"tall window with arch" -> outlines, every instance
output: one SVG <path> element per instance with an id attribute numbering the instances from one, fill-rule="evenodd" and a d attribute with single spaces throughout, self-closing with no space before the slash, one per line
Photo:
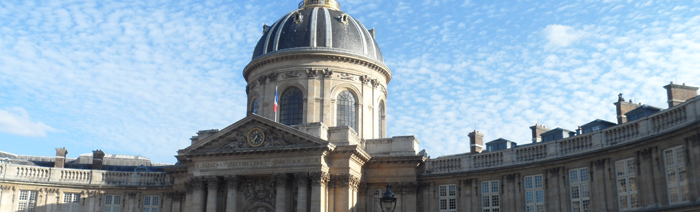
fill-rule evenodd
<path id="1" fill-rule="evenodd" d="M 255 98 L 252 100 L 251 107 L 251 113 L 254 114 L 258 114 L 258 100 L 259 99 Z"/>
<path id="2" fill-rule="evenodd" d="M 378 188 L 374 190 L 372 196 L 372 207 L 371 211 L 374 212 L 382 212 L 381 206 L 380 203 L 380 199 L 382 196 L 382 189 L 380 188 Z"/>
<path id="3" fill-rule="evenodd" d="M 379 105 L 378 120 L 378 138 L 384 138 L 384 129 L 385 123 L 384 125 L 385 119 L 385 108 L 383 100 Z"/>
<path id="4" fill-rule="evenodd" d="M 341 92 L 338 96 L 337 101 L 337 126 L 348 126 L 356 130 L 357 130 L 356 114 L 357 108 L 355 95 L 350 92 L 346 90 Z"/>
<path id="5" fill-rule="evenodd" d="M 302 123 L 303 113 L 303 94 L 300 89 L 294 87 L 290 87 L 283 92 L 280 99 L 280 123 L 287 125 L 294 125 Z"/>

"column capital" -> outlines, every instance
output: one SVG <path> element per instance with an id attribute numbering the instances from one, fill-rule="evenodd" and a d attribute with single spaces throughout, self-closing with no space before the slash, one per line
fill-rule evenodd
<path id="1" fill-rule="evenodd" d="M 173 194 L 172 195 L 172 200 L 175 201 L 181 201 L 182 199 L 185 195 L 185 191 L 174 191 L 169 193 Z"/>
<path id="2" fill-rule="evenodd" d="M 279 173 L 274 175 L 275 179 L 275 184 L 276 182 L 277 187 L 285 187 L 287 183 L 287 180 L 288 178 L 286 173 Z"/>
<path id="3" fill-rule="evenodd" d="M 329 174 L 326 172 L 318 171 L 320 172 L 310 172 L 309 175 L 310 179 L 311 177 L 312 185 L 316 186 L 317 185 L 327 185 L 328 181 L 329 183 L 330 178 Z"/>
<path id="4" fill-rule="evenodd" d="M 214 189 L 214 190 L 218 188 L 221 181 L 220 181 L 218 177 L 212 176 L 213 177 L 208 177 L 204 180 L 206 180 L 207 188 L 210 189 Z"/>
<path id="5" fill-rule="evenodd" d="M 308 173 L 304 172 L 299 172 L 294 174 L 295 179 L 299 187 L 308 185 L 309 180 L 309 176 Z"/>
<path id="6" fill-rule="evenodd" d="M 226 176 L 224 179 L 226 183 L 227 188 L 232 189 L 237 189 L 240 181 L 240 178 L 236 175 L 229 175 L 231 176 Z"/>
<path id="7" fill-rule="evenodd" d="M 192 188 L 193 189 L 204 189 L 206 184 L 206 178 L 204 177 L 194 177 L 190 179 L 190 184 Z"/>

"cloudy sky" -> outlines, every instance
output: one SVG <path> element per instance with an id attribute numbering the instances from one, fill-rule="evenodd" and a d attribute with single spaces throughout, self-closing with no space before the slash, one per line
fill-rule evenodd
<path id="1" fill-rule="evenodd" d="M 571 129 L 595 119 L 615 121 L 614 102 L 620 92 L 628 99 L 663 108 L 667 107 L 664 86 L 671 81 L 700 86 L 700 0 L 580 0 L 572 1 L 550 0 L 479 1 L 461 0 L 340 0 L 341 9 L 377 31 L 377 38 L 387 64 L 393 72 L 388 101 L 388 132 L 389 136 L 416 135 L 431 156 L 468 152 L 468 132 L 477 129 L 486 135 L 485 142 L 502 137 L 523 144 L 530 142 L 529 127 L 537 122 L 547 126 Z M 245 116 L 245 83 L 241 72 L 252 56 L 253 48 L 260 37 L 263 23 L 270 25 L 283 15 L 295 9 L 299 1 L 261 1 L 257 0 L 199 1 L 192 0 L 76 1 L 72 0 L 50 1 L 10 0 L 0 2 L 0 150 L 17 154 L 53 156 L 57 147 L 67 147 L 70 158 L 99 148 L 108 153 L 143 155 L 157 162 L 174 163 L 176 151 L 186 147 L 197 130 L 223 128 Z"/>

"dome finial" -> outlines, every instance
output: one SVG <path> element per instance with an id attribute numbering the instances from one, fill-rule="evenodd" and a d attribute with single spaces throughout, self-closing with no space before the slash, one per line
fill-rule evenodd
<path id="1" fill-rule="evenodd" d="M 339 11 L 340 7 L 339 3 L 335 0 L 303 0 L 303 1 L 299 3 L 299 9 L 303 8 L 320 7 L 324 7 L 335 10 Z"/>

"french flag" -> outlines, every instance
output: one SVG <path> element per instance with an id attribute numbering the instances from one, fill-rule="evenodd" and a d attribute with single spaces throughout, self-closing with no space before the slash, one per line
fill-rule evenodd
<path id="1" fill-rule="evenodd" d="M 277 112 L 278 108 L 278 96 L 277 87 L 276 85 L 275 94 L 275 98 L 274 103 L 273 112 Z"/>

